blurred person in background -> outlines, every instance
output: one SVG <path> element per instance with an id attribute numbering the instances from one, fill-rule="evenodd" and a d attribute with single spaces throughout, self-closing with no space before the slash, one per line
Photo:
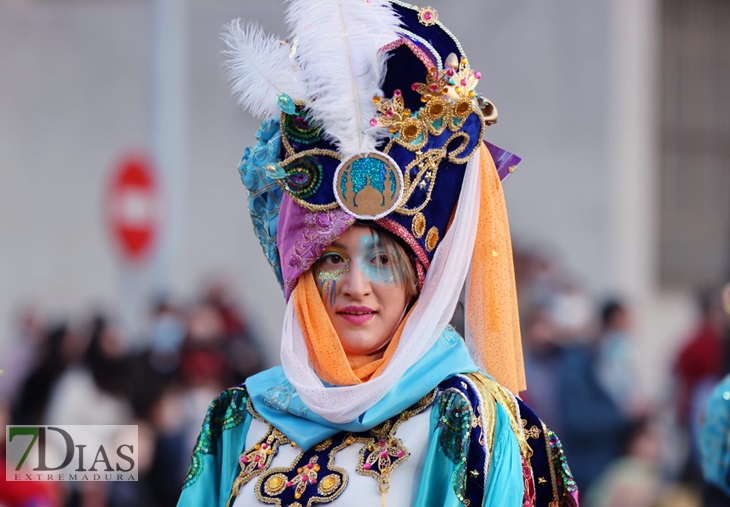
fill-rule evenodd
<path id="1" fill-rule="evenodd" d="M 6 462 L 5 434 L 0 439 L 0 507 L 62 507 L 60 487 L 58 483 L 37 481 L 6 481 L 6 468 L 15 466 Z M 0 428 L 4 428 L 10 423 L 8 405 L 0 399 Z"/>
<path id="2" fill-rule="evenodd" d="M 39 359 L 39 355 L 43 349 L 42 344 L 44 338 L 45 324 L 41 313 L 37 307 L 31 305 L 22 308 L 18 313 L 16 334 L 6 356 L 0 359 L 0 367 L 3 371 L 0 381 L 0 402 L 5 401 L 10 407 L 16 402 L 23 384 L 27 378 L 31 369 L 35 368 Z"/>
<path id="3" fill-rule="evenodd" d="M 87 427 L 86 431 L 95 432 L 97 441 L 103 441 L 110 437 L 113 425 L 132 424 L 133 414 L 129 399 L 128 365 L 126 341 L 119 329 L 103 314 L 97 313 L 90 320 L 87 326 L 81 329 L 69 355 L 66 369 L 55 381 L 44 416 L 44 424 L 55 425 L 83 425 Z M 67 495 L 65 507 L 75 507 L 106 506 L 111 483 L 103 482 L 63 482 Z"/>
<path id="4" fill-rule="evenodd" d="M 530 405 L 557 434 L 562 435 L 562 416 L 559 409 L 559 401 L 558 382 L 563 360 L 564 346 L 561 342 L 558 330 L 549 313 L 545 308 L 535 306 L 525 318 L 523 328 L 523 340 L 525 347 L 525 369 L 528 388 L 522 398 Z"/>
<path id="5" fill-rule="evenodd" d="M 180 310 L 174 306 L 169 296 L 159 296 L 153 306 L 150 316 L 150 320 L 147 335 L 147 348 L 149 355 L 148 360 L 153 369 L 162 375 L 170 375 L 174 373 L 179 365 L 181 349 L 185 338 L 185 324 L 180 314 Z"/>
<path id="6" fill-rule="evenodd" d="M 57 379 L 50 396 L 49 405 L 44 417 L 46 424 L 123 424 L 131 419 L 132 413 L 128 400 L 129 395 L 127 376 L 128 365 L 125 347 L 125 340 L 116 326 L 112 325 L 104 315 L 98 314 L 91 319 L 87 337 L 80 343 L 63 374 Z"/>
<path id="7" fill-rule="evenodd" d="M 625 436 L 625 447 L 621 457 L 610 463 L 605 470 L 596 480 L 586 496 L 586 505 L 593 507 L 655 507 L 661 496 L 663 483 L 661 478 L 660 465 L 662 438 L 656 425 L 647 416 L 633 420 Z"/>
<path id="8" fill-rule="evenodd" d="M 609 299 L 602 306 L 600 310 L 600 328 L 596 345 L 596 372 L 598 380 L 616 404 L 629 417 L 643 417 L 646 409 L 633 358 L 632 335 L 633 324 L 630 309 L 625 303 L 617 299 Z"/>
<path id="9" fill-rule="evenodd" d="M 558 302 L 552 308 L 552 318 L 558 330 L 558 337 L 563 347 L 556 381 L 558 396 L 557 402 L 561 419 L 562 441 L 573 465 L 575 479 L 581 490 L 588 491 L 595 480 L 606 471 L 609 465 L 624 454 L 626 435 L 631 426 L 632 419 L 615 400 L 599 376 L 600 352 L 600 334 L 595 329 L 595 306 L 592 300 L 574 284 L 569 284 L 566 293 L 557 295 Z"/>
<path id="10" fill-rule="evenodd" d="M 262 370 L 265 362 L 259 340 L 254 328 L 234 303 L 232 292 L 225 278 L 219 276 L 212 279 L 207 285 L 204 291 L 204 301 L 216 309 L 222 322 L 225 341 L 224 347 L 232 373 L 239 382 Z"/>
<path id="11" fill-rule="evenodd" d="M 677 383 L 677 414 L 679 422 L 689 438 L 689 450 L 681 479 L 701 487 L 702 481 L 698 455 L 698 436 L 701 416 L 705 409 L 710 392 L 723 376 L 730 371 L 728 367 L 728 348 L 727 344 L 728 324 L 728 315 L 723 308 L 721 297 L 718 291 L 705 291 L 698 296 L 699 317 L 696 324 L 678 353 L 674 367 Z"/>
<path id="12" fill-rule="evenodd" d="M 730 374 L 716 385 L 709 395 L 699 430 L 699 448 L 703 475 L 706 481 L 702 494 L 704 507 L 724 507 L 730 505 Z"/>
<path id="13" fill-rule="evenodd" d="M 74 362 L 79 353 L 79 337 L 72 333 L 67 323 L 63 322 L 50 325 L 44 333 L 38 347 L 36 360 L 23 381 L 11 410 L 13 424 L 26 425 L 33 425 L 44 424 L 46 411 L 54 386 L 70 364 Z"/>

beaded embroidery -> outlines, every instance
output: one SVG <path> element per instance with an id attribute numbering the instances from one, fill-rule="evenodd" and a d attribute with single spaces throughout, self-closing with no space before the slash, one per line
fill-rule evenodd
<path id="1" fill-rule="evenodd" d="M 335 466 L 336 455 L 344 448 L 361 443 L 357 472 L 362 475 L 376 478 L 379 492 L 384 493 L 388 491 L 392 474 L 398 465 L 408 459 L 409 453 L 395 433 L 402 423 L 432 406 L 436 395 L 435 389 L 410 409 L 366 432 L 357 434 L 342 433 L 319 444 L 307 451 L 301 451 L 290 466 L 269 468 L 270 460 L 276 453 L 275 447 L 289 441 L 285 437 L 271 428 L 252 450 L 244 454 L 249 464 L 255 455 L 267 460 L 261 471 L 241 481 L 239 488 L 234 487 L 233 497 L 237 495 L 241 486 L 257 475 L 255 495 L 263 503 L 281 506 L 301 505 L 311 506 L 317 503 L 330 503 L 341 495 L 349 481 L 347 470 Z M 264 443 L 270 443 L 270 448 L 264 449 Z"/>
<path id="2" fill-rule="evenodd" d="M 203 460 L 205 455 L 215 454 L 219 438 L 223 430 L 228 430 L 242 423 L 245 417 L 248 395 L 244 387 L 227 389 L 217 397 L 210 405 L 195 447 L 193 453 L 189 470 L 183 484 L 183 488 L 190 486 L 199 478 L 202 473 L 204 464 Z"/>
<path id="3" fill-rule="evenodd" d="M 322 140 L 322 135 L 321 126 L 315 122 L 312 122 L 303 105 L 297 104 L 297 111 L 295 115 L 289 115 L 282 112 L 281 121 L 282 138 L 288 141 L 290 140 L 300 144 L 311 145 L 316 143 Z M 295 152 L 286 141 L 287 152 L 291 153 Z"/>
<path id="4" fill-rule="evenodd" d="M 248 482 L 262 473 L 270 464 L 277 452 L 280 445 L 284 445 L 290 443 L 289 439 L 270 425 L 267 433 L 258 441 L 250 451 L 243 453 L 239 459 L 239 463 L 241 471 L 233 485 L 233 496 L 236 496 L 242 487 Z"/>
<path id="5" fill-rule="evenodd" d="M 255 495 L 261 502 L 280 506 L 303 505 L 310 506 L 316 503 L 329 503 L 341 495 L 348 483 L 348 478 L 346 470 L 334 466 L 334 450 L 332 450 L 326 464 L 323 464 L 326 453 L 333 446 L 333 438 L 326 441 L 305 452 L 300 452 L 292 465 L 288 467 L 277 467 L 269 470 L 259 477 L 255 487 Z"/>

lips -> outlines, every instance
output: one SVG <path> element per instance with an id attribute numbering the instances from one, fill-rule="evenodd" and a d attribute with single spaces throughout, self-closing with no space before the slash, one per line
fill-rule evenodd
<path id="1" fill-rule="evenodd" d="M 371 308 L 363 306 L 347 306 L 337 311 L 337 314 L 352 324 L 363 324 L 375 316 L 377 312 Z"/>

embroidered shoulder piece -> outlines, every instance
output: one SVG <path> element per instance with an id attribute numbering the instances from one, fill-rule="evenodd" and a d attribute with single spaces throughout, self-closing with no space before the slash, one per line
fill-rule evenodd
<path id="1" fill-rule="evenodd" d="M 222 393 L 213 401 L 209 407 L 193 453 L 189 470 L 183 484 L 183 488 L 190 486 L 199 478 L 203 471 L 203 459 L 205 455 L 211 455 L 216 453 L 216 447 L 222 431 L 230 429 L 240 424 L 244 421 L 247 411 L 248 394 L 244 386 L 228 389 Z"/>
<path id="2" fill-rule="evenodd" d="M 533 497 L 533 481 L 529 463 L 532 451 L 523 428 L 519 401 L 506 389 L 490 378 L 480 373 L 458 375 L 441 383 L 438 400 L 439 414 L 439 425 L 442 430 L 440 444 L 445 455 L 454 463 L 455 467 L 451 482 L 457 497 L 464 505 L 482 505 L 493 447 L 497 413 L 497 402 L 507 411 L 512 430 L 516 436 L 520 447 L 525 479 L 529 484 L 527 497 L 530 503 Z"/>
<path id="3" fill-rule="evenodd" d="M 493 409 L 488 409 L 485 413 L 485 406 L 473 381 L 466 376 L 458 375 L 442 382 L 439 386 L 440 391 L 437 398 L 437 405 L 439 417 L 438 425 L 441 430 L 440 446 L 445 455 L 454 463 L 455 467 L 451 477 L 451 484 L 458 499 L 465 505 L 482 505 L 483 501 L 490 456 L 489 451 L 492 445 L 494 424 Z M 492 413 L 491 418 L 486 416 L 487 412 Z"/>
<path id="4" fill-rule="evenodd" d="M 578 489 L 568 465 L 560 442 L 557 437 L 522 400 L 517 399 L 519 406 L 525 436 L 532 452 L 529 462 L 534 480 L 535 506 L 564 507 L 577 507 L 578 503 L 577 499 Z"/>

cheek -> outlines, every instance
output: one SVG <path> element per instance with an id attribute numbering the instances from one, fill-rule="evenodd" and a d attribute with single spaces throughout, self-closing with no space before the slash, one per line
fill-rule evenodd
<path id="1" fill-rule="evenodd" d="M 326 307 L 334 307 L 336 296 L 337 296 L 343 275 L 350 271 L 350 265 L 348 261 L 343 268 L 336 270 L 319 270 L 316 275 L 316 282 L 319 289 L 320 295 Z"/>
<path id="2" fill-rule="evenodd" d="M 393 285 L 395 282 L 394 274 L 390 266 L 378 266 L 365 261 L 364 259 L 360 259 L 358 263 L 359 268 L 362 272 L 365 278 L 372 283 L 388 285 Z"/>
<path id="3" fill-rule="evenodd" d="M 406 306 L 406 290 L 405 285 L 387 284 L 380 284 L 380 302 L 387 310 L 388 315 L 391 319 L 400 317 Z"/>

